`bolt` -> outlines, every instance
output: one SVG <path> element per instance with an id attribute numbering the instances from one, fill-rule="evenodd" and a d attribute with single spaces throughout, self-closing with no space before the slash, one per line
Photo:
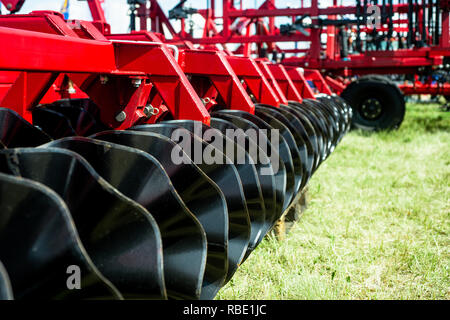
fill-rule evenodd
<path id="1" fill-rule="evenodd" d="M 124 111 L 119 112 L 116 116 L 115 119 L 118 122 L 122 122 L 126 119 L 127 115 Z"/>
<path id="2" fill-rule="evenodd" d="M 143 113 L 148 117 L 153 109 L 153 106 L 149 105 L 145 107 L 144 106 Z"/>
<path id="3" fill-rule="evenodd" d="M 7 9 L 10 10 L 12 9 L 12 4 L 10 3 L 7 4 Z"/>
<path id="4" fill-rule="evenodd" d="M 75 94 L 76 93 L 76 89 L 72 88 L 74 87 L 69 87 L 67 90 L 68 93 L 71 94 Z"/>
<path id="5" fill-rule="evenodd" d="M 104 75 L 100 75 L 100 82 L 103 86 L 104 85 L 108 82 L 109 78 L 108 77 Z"/>
<path id="6" fill-rule="evenodd" d="M 148 106 L 144 107 L 143 112 L 147 117 L 151 117 L 150 116 L 159 114 L 159 110 L 158 108 L 154 108 L 150 103 Z"/>
<path id="7" fill-rule="evenodd" d="M 134 87 L 138 88 L 141 84 L 142 83 L 142 79 L 132 79 L 132 83 Z"/>

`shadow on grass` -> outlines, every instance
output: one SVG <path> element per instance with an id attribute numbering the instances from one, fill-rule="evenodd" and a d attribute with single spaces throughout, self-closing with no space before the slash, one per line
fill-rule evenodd
<path id="1" fill-rule="evenodd" d="M 357 128 L 352 128 L 351 131 L 361 137 L 370 137 L 391 132 L 395 132 L 396 131 L 395 129 L 385 130 L 378 130 L 370 131 L 364 130 Z"/>
<path id="2" fill-rule="evenodd" d="M 440 131 L 449 132 L 450 130 L 450 117 L 448 116 L 438 115 L 440 116 L 434 117 L 419 117 L 413 120 L 415 125 L 414 127 L 417 127 L 423 131 L 430 133 L 435 133 Z"/>
<path id="3" fill-rule="evenodd" d="M 357 128 L 353 128 L 351 131 L 362 137 L 370 137 L 374 135 L 388 135 L 394 133 L 404 134 L 409 133 L 427 133 L 450 132 L 450 113 L 447 111 L 440 108 L 432 109 L 418 109 L 414 108 L 414 109 L 407 110 L 404 121 L 398 129 L 381 130 L 373 131 L 367 131 Z"/>

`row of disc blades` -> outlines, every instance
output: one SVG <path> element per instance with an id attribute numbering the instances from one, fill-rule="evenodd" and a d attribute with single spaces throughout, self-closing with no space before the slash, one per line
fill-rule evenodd
<path id="1" fill-rule="evenodd" d="M 238 268 L 272 228 L 323 161 L 327 158 L 350 127 L 351 109 L 337 96 L 318 96 L 316 100 L 305 100 L 301 103 L 292 102 L 279 108 L 258 104 L 254 114 L 236 110 L 221 110 L 212 112 L 210 126 L 192 120 L 172 120 L 150 125 L 142 124 L 123 131 L 109 130 L 98 121 L 98 111 L 89 100 L 65 100 L 36 108 L 33 112 L 33 126 L 10 109 L 0 109 L 0 299 L 213 299 L 220 288 L 228 282 Z M 69 285 L 72 270 L 78 271 L 79 287 L 75 289 Z M 207 153 L 217 161 L 197 161 L 196 155 Z M 174 151 L 181 162 L 173 161 Z M 261 132 L 256 138 L 249 132 Z"/>

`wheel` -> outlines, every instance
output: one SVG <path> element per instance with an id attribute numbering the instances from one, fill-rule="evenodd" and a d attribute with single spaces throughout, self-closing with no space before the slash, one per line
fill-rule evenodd
<path id="1" fill-rule="evenodd" d="M 348 101 L 354 111 L 353 115 L 352 126 L 358 128 L 369 131 L 382 130 L 397 129 L 403 120 L 405 112 L 405 101 L 403 95 L 397 86 L 392 81 L 382 76 L 374 75 L 364 76 L 353 82 L 342 92 L 341 97 Z"/>

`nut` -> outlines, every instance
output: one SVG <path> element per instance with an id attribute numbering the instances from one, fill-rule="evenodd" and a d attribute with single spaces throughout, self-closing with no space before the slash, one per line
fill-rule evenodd
<path id="1" fill-rule="evenodd" d="M 124 111 L 119 112 L 116 116 L 115 119 L 118 122 L 122 122 L 126 119 L 127 115 Z"/>

